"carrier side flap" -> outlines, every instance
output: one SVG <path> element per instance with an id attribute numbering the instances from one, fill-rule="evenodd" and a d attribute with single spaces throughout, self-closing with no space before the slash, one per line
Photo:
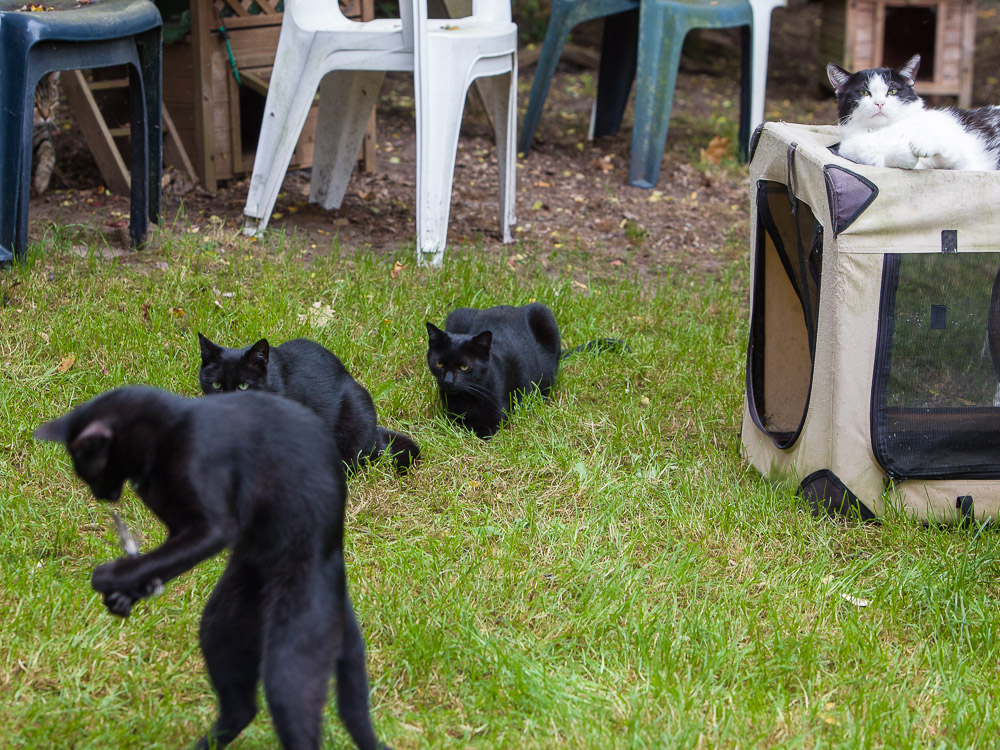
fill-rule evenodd
<path id="1" fill-rule="evenodd" d="M 824 172 L 834 234 L 835 236 L 852 224 L 872 203 L 878 195 L 878 187 L 867 178 L 836 165 L 824 166 Z"/>

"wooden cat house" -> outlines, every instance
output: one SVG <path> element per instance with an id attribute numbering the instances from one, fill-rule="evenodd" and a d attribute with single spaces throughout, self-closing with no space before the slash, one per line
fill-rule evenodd
<path id="1" fill-rule="evenodd" d="M 829 86 L 824 73 L 828 62 L 836 62 L 851 71 L 884 66 L 898 67 L 917 52 L 922 58 L 915 89 L 922 95 L 956 96 L 960 107 L 971 105 L 976 12 L 974 0 L 823 0 L 819 66 L 822 86 Z"/>
<path id="2" fill-rule="evenodd" d="M 743 455 L 767 478 L 792 486 L 818 507 L 874 518 L 895 510 L 932 524 L 997 518 L 1000 513 L 1000 215 L 994 210 L 1000 190 L 1000 173 L 866 167 L 841 158 L 832 148 L 839 140 L 836 127 L 766 123 L 751 143 L 751 308 L 742 443 Z"/>

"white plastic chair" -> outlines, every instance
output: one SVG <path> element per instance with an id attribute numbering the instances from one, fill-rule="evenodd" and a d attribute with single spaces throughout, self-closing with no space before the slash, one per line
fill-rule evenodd
<path id="1" fill-rule="evenodd" d="M 764 121 L 765 101 L 771 23 L 773 9 L 787 6 L 787 0 L 750 0 L 753 17 L 752 46 L 752 71 L 751 78 L 752 84 L 750 125 L 749 129 L 751 137 L 759 125 Z"/>
<path id="2" fill-rule="evenodd" d="M 515 224 L 517 28 L 511 19 L 510 0 L 474 0 L 472 16 L 453 19 L 427 19 L 427 0 L 399 0 L 400 18 L 356 22 L 344 17 L 336 0 L 285 0 L 283 20 L 245 210 L 244 232 L 255 236 L 265 229 L 296 144 L 318 88 L 320 94 L 310 198 L 327 209 L 339 209 L 386 71 L 414 71 L 417 145 L 416 216 L 418 262 L 438 265 L 442 262 L 446 241 L 457 143 L 467 90 L 474 79 L 484 78 L 485 100 L 493 103 L 498 155 L 500 224 L 504 242 L 511 242 L 511 227 Z"/>

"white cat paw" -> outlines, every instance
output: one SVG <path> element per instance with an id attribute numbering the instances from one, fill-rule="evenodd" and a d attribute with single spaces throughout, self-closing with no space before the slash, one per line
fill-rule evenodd
<path id="1" fill-rule="evenodd" d="M 932 158 L 945 159 L 947 155 L 943 151 L 938 143 L 934 143 L 930 141 L 918 138 L 912 138 L 909 143 L 909 148 L 913 155 L 922 158 Z"/>
<path id="2" fill-rule="evenodd" d="M 885 154 L 884 163 L 885 167 L 890 167 L 906 169 L 914 169 L 919 161 L 918 156 L 909 148 L 895 148 Z"/>

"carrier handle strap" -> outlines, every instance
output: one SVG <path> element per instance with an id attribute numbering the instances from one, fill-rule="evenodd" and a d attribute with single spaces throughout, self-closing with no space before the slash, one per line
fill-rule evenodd
<path id="1" fill-rule="evenodd" d="M 788 147 L 786 153 L 786 187 L 790 203 L 793 216 L 797 214 L 798 204 L 798 200 L 794 191 L 794 173 L 793 166 L 795 153 L 797 149 L 797 142 L 791 142 Z"/>
<path id="2" fill-rule="evenodd" d="M 964 495 L 956 498 L 956 508 L 959 512 L 961 516 L 961 526 L 964 528 L 970 528 L 975 517 L 974 504 L 974 500 L 972 495 Z"/>

